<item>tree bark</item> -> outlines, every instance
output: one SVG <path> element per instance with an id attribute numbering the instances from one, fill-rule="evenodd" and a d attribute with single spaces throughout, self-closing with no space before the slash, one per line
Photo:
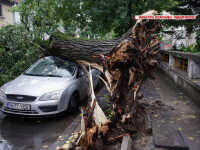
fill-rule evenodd
<path id="1" fill-rule="evenodd" d="M 56 34 L 52 35 L 50 39 L 50 43 L 51 49 L 49 49 L 49 54 L 57 56 L 70 60 L 77 61 L 86 65 L 89 65 L 99 70 L 104 74 L 107 79 L 108 84 L 110 88 L 110 100 L 112 104 L 111 106 L 117 117 L 121 122 L 125 122 L 127 118 L 132 118 L 137 103 L 136 99 L 136 95 L 143 81 L 145 81 L 147 77 L 154 78 L 154 72 L 156 68 L 157 64 L 156 55 L 160 47 L 160 43 L 157 36 L 154 33 L 159 31 L 161 29 L 161 25 L 157 21 L 153 20 L 138 20 L 134 26 L 124 35 L 120 38 L 114 40 L 104 41 L 97 41 L 83 40 L 71 38 L 63 35 Z M 142 15 L 155 15 L 158 13 L 153 10 L 145 13 Z M 102 130 L 98 129 L 99 133 Z M 90 129 L 94 127 L 91 126 Z"/>
<path id="2" fill-rule="evenodd" d="M 96 56 L 100 55 L 98 54 L 107 55 L 114 49 L 115 45 L 121 41 L 121 39 L 118 39 L 106 41 L 100 41 L 82 40 L 69 37 L 66 36 L 66 35 L 62 35 L 62 33 L 55 34 L 50 37 L 51 43 L 50 47 L 51 45 L 52 50 L 50 53 L 57 56 L 67 59 L 75 61 L 80 60 L 82 60 L 96 63 L 100 63 L 100 60 L 95 57 Z M 65 36 L 64 39 L 63 36 Z"/>

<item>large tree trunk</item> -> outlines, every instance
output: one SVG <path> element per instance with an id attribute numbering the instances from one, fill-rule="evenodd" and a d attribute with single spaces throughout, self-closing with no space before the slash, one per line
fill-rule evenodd
<path id="1" fill-rule="evenodd" d="M 119 39 L 107 41 L 100 41 L 82 40 L 69 37 L 66 36 L 61 33 L 55 33 L 55 34 L 51 36 L 50 41 L 51 39 L 51 45 L 50 45 L 52 49 L 51 54 L 75 61 L 80 60 L 88 61 L 89 62 L 100 63 L 100 61 L 93 57 L 100 54 L 104 55 L 108 55 L 121 40 Z"/>
<path id="2" fill-rule="evenodd" d="M 138 20 L 134 27 L 130 29 L 127 33 L 120 38 L 114 40 L 106 41 L 97 41 L 83 40 L 71 38 L 63 35 L 57 34 L 52 35 L 50 44 L 51 48 L 48 52 L 52 55 L 58 56 L 63 58 L 72 60 L 77 61 L 86 65 L 89 65 L 103 72 L 107 79 L 110 90 L 110 100 L 112 103 L 112 108 L 118 118 L 121 122 L 125 122 L 126 119 L 132 117 L 135 109 L 136 104 L 136 95 L 139 88 L 143 81 L 148 77 L 153 78 L 154 76 L 154 70 L 156 69 L 157 63 L 155 58 L 158 51 L 160 47 L 158 37 L 152 33 L 159 31 L 161 27 L 157 21 L 153 20 Z M 143 14 L 144 15 L 154 15 L 158 13 L 155 11 L 150 11 Z"/>

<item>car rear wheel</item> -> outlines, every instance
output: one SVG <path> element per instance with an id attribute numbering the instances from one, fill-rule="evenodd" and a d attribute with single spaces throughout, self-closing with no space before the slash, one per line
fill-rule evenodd
<path id="1" fill-rule="evenodd" d="M 68 113 L 72 113 L 76 112 L 76 111 L 78 107 L 78 105 L 80 98 L 78 93 L 74 93 L 71 97 L 69 102 L 67 111 Z"/>

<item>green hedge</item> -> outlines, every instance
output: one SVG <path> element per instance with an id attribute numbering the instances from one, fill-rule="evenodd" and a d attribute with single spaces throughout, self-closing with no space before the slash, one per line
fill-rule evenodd
<path id="1" fill-rule="evenodd" d="M 0 30 L 0 85 L 2 85 L 7 82 L 15 78 L 25 71 L 28 67 L 38 59 L 40 53 L 38 51 L 36 47 L 38 46 L 36 46 L 31 44 L 34 40 L 31 31 L 27 31 L 26 27 L 19 25 L 21 26 L 7 25 L 9 26 L 2 27 Z"/>

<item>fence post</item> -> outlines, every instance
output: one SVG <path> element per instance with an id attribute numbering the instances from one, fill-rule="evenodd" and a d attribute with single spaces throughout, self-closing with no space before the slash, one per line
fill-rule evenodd
<path id="1" fill-rule="evenodd" d="M 175 64 L 175 59 L 170 53 L 169 56 L 169 67 L 172 67 L 173 68 Z"/>
<path id="2" fill-rule="evenodd" d="M 188 75 L 191 79 L 195 79 L 200 78 L 200 63 L 198 63 L 192 60 L 193 59 L 188 59 Z"/>

